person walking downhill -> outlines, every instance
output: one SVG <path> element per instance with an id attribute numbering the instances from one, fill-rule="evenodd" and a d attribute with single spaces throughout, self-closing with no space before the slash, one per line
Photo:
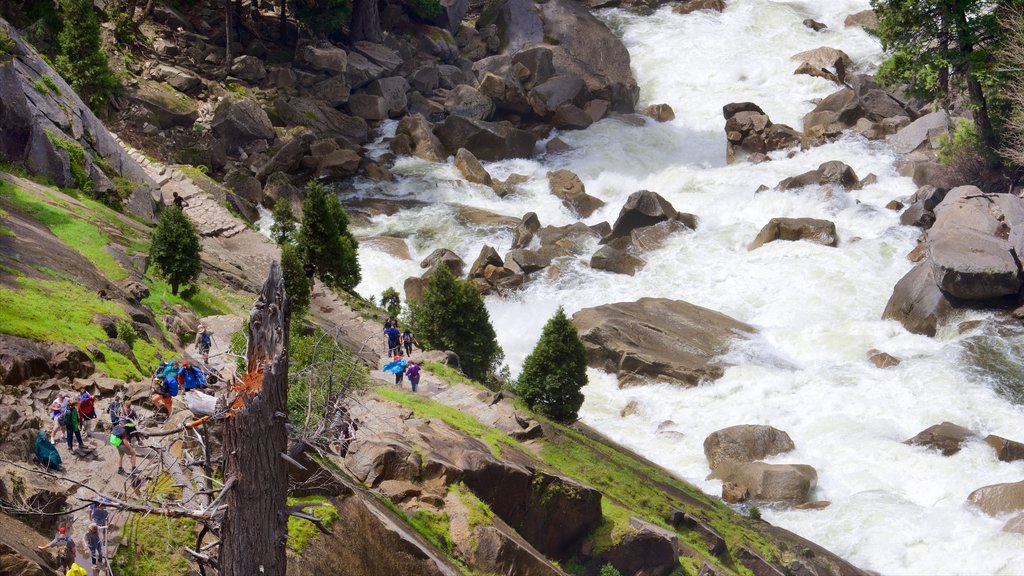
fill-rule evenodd
<path id="1" fill-rule="evenodd" d="M 60 420 L 69 403 L 69 395 L 65 392 L 60 392 L 50 405 L 49 411 L 52 422 L 52 428 L 50 434 L 50 441 L 56 444 L 56 437 L 58 429 L 61 425 Z"/>
<path id="2" fill-rule="evenodd" d="M 36 546 L 40 550 L 45 550 L 51 548 L 63 547 L 64 554 L 61 563 L 61 569 L 67 569 L 76 561 L 76 546 L 74 540 L 67 532 L 67 528 L 61 524 L 56 535 L 48 544 Z"/>
<path id="3" fill-rule="evenodd" d="M 97 416 L 95 409 L 95 397 L 91 395 L 86 391 L 83 391 L 79 398 L 78 408 L 80 419 L 81 430 L 88 436 L 90 426 L 89 425 L 90 421 L 94 427 Z"/>
<path id="4" fill-rule="evenodd" d="M 413 362 L 406 368 L 405 372 L 409 379 L 412 392 L 417 392 L 418 384 L 420 377 L 420 366 L 415 362 Z"/>
<path id="5" fill-rule="evenodd" d="M 124 425 L 119 422 L 114 427 L 111 433 L 110 440 L 111 444 L 117 449 L 118 457 L 118 466 L 117 473 L 124 476 L 123 459 L 126 454 L 130 455 L 130 460 L 132 467 L 131 473 L 135 472 L 137 468 L 137 456 L 130 439 L 130 434 Z"/>
<path id="6" fill-rule="evenodd" d="M 197 328 L 197 349 L 203 359 L 204 364 L 209 364 L 209 354 L 212 347 L 212 339 L 211 335 L 203 324 L 199 324 Z"/>
<path id="7" fill-rule="evenodd" d="M 79 444 L 79 448 L 84 451 L 85 447 L 82 438 L 80 430 L 80 423 L 81 421 L 79 413 L 77 400 L 72 400 L 69 405 L 63 417 L 62 416 L 67 435 L 67 443 L 69 451 L 73 451 L 73 438 L 77 438 Z"/>
<path id="8" fill-rule="evenodd" d="M 97 572 L 96 567 L 104 562 L 104 558 L 102 537 L 96 523 L 90 524 L 85 535 L 85 539 L 90 555 L 92 564 L 94 568 L 94 573 Z"/>

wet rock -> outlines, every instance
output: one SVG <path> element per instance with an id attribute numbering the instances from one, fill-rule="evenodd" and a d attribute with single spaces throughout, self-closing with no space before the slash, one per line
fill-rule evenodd
<path id="1" fill-rule="evenodd" d="M 897 283 L 883 313 L 883 319 L 891 319 L 899 321 L 911 333 L 935 336 L 939 322 L 949 317 L 954 309 L 950 300 L 937 286 L 934 279 L 931 263 L 926 259 L 919 263 Z"/>
<path id="2" fill-rule="evenodd" d="M 528 212 L 522 218 L 520 222 L 513 230 L 513 239 L 512 248 L 524 248 L 528 246 L 533 239 L 534 235 L 540 228 L 540 222 L 535 212 Z"/>
<path id="3" fill-rule="evenodd" d="M 837 185 L 847 190 L 860 190 L 862 186 L 860 181 L 853 169 L 842 161 L 830 161 L 821 164 L 817 169 L 792 177 L 784 179 L 777 184 L 777 188 L 784 191 L 806 186 L 817 185 L 825 186 Z"/>
<path id="4" fill-rule="evenodd" d="M 736 556 L 740 563 L 749 570 L 756 576 L 784 576 L 784 572 L 780 570 L 757 553 L 744 546 L 737 551 Z"/>
<path id="5" fill-rule="evenodd" d="M 795 445 L 787 433 L 767 425 L 738 425 L 719 430 L 709 435 L 703 443 L 704 452 L 713 474 L 723 478 L 735 465 L 764 459 L 770 456 L 788 452 L 795 449 Z"/>
<path id="6" fill-rule="evenodd" d="M 431 126 L 422 115 L 405 116 L 400 122 L 396 131 L 396 137 L 392 144 L 392 150 L 398 153 L 395 149 L 395 143 L 402 137 L 406 138 L 409 144 L 411 153 L 422 159 L 435 162 L 442 162 L 446 160 L 447 154 L 444 146 L 431 130 Z"/>
<path id="7" fill-rule="evenodd" d="M 959 452 L 963 444 L 978 436 L 970 430 L 949 422 L 932 426 L 920 432 L 916 436 L 905 441 L 903 444 L 923 446 L 940 451 L 945 456 L 950 456 Z"/>
<path id="8" fill-rule="evenodd" d="M 888 368 L 897 366 L 901 363 L 899 359 L 887 353 L 874 349 L 873 349 L 868 352 L 869 361 L 878 368 Z"/>
<path id="9" fill-rule="evenodd" d="M 824 220 L 809 218 L 773 218 L 761 230 L 747 249 L 754 250 L 768 243 L 778 240 L 796 241 L 807 240 L 821 245 L 833 247 L 837 245 L 837 235 L 834 223 Z"/>
<path id="10" fill-rule="evenodd" d="M 326 180 L 334 180 L 341 179 L 352 176 L 359 172 L 361 157 L 358 153 L 348 149 L 338 149 L 327 154 L 320 158 L 315 172 L 316 178 Z"/>
<path id="11" fill-rule="evenodd" d="M 504 262 L 496 250 L 491 245 L 485 245 L 471 267 L 469 273 L 469 278 L 477 278 L 484 277 L 485 271 L 488 266 L 499 268 L 504 266 Z"/>
<path id="12" fill-rule="evenodd" d="M 948 129 L 948 117 L 945 111 L 939 111 L 924 115 L 910 123 L 887 140 L 897 154 L 908 154 L 924 147 L 929 147 L 932 139 L 938 134 L 946 134 Z"/>
<path id="13" fill-rule="evenodd" d="M 455 154 L 454 165 L 466 180 L 470 182 L 485 185 L 492 185 L 492 180 L 490 174 L 486 171 L 474 155 L 464 148 L 459 148 Z"/>
<path id="14" fill-rule="evenodd" d="M 449 115 L 442 123 L 435 127 L 434 133 L 447 150 L 455 150 L 465 148 L 474 154 L 480 161 L 494 161 L 513 158 L 527 158 L 532 157 L 537 138 L 532 133 L 502 124 L 474 120 L 455 115 Z"/>
<path id="15" fill-rule="evenodd" d="M 994 435 L 989 435 L 983 440 L 988 444 L 996 451 L 997 457 L 1000 461 L 1009 462 L 1024 460 L 1024 443 L 1011 440 Z"/>
<path id="16" fill-rule="evenodd" d="M 589 265 L 596 270 L 601 270 L 618 274 L 623 274 L 633 276 L 646 265 L 646 261 L 630 253 L 626 250 L 617 248 L 612 246 L 603 246 L 592 255 Z"/>
<path id="17" fill-rule="evenodd" d="M 679 214 L 670 203 L 656 192 L 641 190 L 630 195 L 620 212 L 618 217 L 613 225 L 610 233 L 601 240 L 601 244 L 609 244 L 620 238 L 626 237 L 636 230 L 657 224 L 677 219 Z"/>
<path id="18" fill-rule="evenodd" d="M 828 28 L 828 26 L 823 23 L 808 18 L 802 21 L 803 25 L 817 32 Z"/>
<path id="19" fill-rule="evenodd" d="M 803 52 L 792 56 L 791 60 L 800 62 L 801 66 L 796 73 L 805 73 L 826 78 L 840 84 L 845 83 L 848 71 L 853 68 L 853 61 L 844 51 L 833 48 L 824 46 Z M 806 70 L 801 72 L 801 68 Z"/>
<path id="20" fill-rule="evenodd" d="M 551 119 L 551 125 L 560 130 L 575 129 L 584 129 L 590 126 L 593 122 L 592 117 L 586 112 L 577 106 L 572 104 L 563 104 L 557 108 Z"/>
<path id="21" fill-rule="evenodd" d="M 582 218 L 587 218 L 606 203 L 601 200 L 587 194 L 583 183 L 576 174 L 567 170 L 555 170 L 547 173 L 549 188 L 552 194 L 562 200 L 564 205 L 574 211 Z"/>
<path id="22" fill-rule="evenodd" d="M 658 122 L 667 122 L 675 119 L 675 113 L 671 106 L 667 104 L 653 104 L 644 109 L 643 114 L 650 117 Z"/>
<path id="23" fill-rule="evenodd" d="M 872 9 L 867 9 L 847 16 L 844 22 L 844 27 L 861 27 L 867 30 L 877 30 L 878 26 L 878 19 L 876 14 Z"/>
<path id="24" fill-rule="evenodd" d="M 747 499 L 762 501 L 799 504 L 807 501 L 810 493 L 816 485 L 817 473 L 812 466 L 799 464 L 767 464 L 763 462 L 749 462 L 737 464 L 730 468 L 723 481 L 735 485 L 727 492 L 723 487 L 723 499 L 726 499 L 737 485 L 740 492 L 745 494 Z"/>
<path id="25" fill-rule="evenodd" d="M 684 15 L 703 10 L 722 12 L 725 8 L 725 0 L 687 0 L 671 8 L 674 13 Z"/>
<path id="26" fill-rule="evenodd" d="M 704 380 L 713 380 L 722 376 L 723 369 L 718 359 L 728 348 L 732 338 L 753 332 L 754 328 L 717 312 L 681 301 L 652 298 L 643 298 L 635 302 L 624 302 L 583 309 L 572 316 L 587 350 L 588 365 L 617 375 L 620 385 L 641 382 L 650 379 L 693 386 Z"/>
<path id="27" fill-rule="evenodd" d="M 976 490 L 969 495 L 967 500 L 968 504 L 980 510 L 990 516 L 997 516 L 1009 513 L 1024 511 L 1024 481 L 1019 482 L 997 484 L 983 487 Z"/>
<path id="28" fill-rule="evenodd" d="M 465 261 L 450 249 L 435 249 L 431 254 L 430 254 L 420 263 L 420 267 L 429 271 L 424 274 L 429 276 L 432 271 L 438 264 L 443 262 L 453 273 L 457 277 L 461 277 L 466 266 Z"/>

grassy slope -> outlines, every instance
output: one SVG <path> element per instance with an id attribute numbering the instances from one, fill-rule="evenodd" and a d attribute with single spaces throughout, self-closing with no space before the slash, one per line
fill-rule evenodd
<path id="1" fill-rule="evenodd" d="M 635 516 L 669 529 L 665 519 L 673 507 L 705 519 L 726 541 L 730 552 L 721 559 L 713 556 L 697 533 L 687 529 L 675 530 L 684 543 L 703 555 L 702 559 L 680 558 L 687 572 L 695 572 L 703 560 L 723 571 L 744 574 L 751 573 L 731 555 L 741 547 L 753 548 L 770 560 L 781 560 L 781 553 L 759 529 L 760 523 L 740 515 L 727 506 L 674 477 L 659 466 L 597 437 L 551 422 L 536 414 L 530 416 L 544 423 L 545 437 L 540 443 L 540 456 L 546 464 L 558 472 L 599 490 L 604 494 L 603 507 L 605 522 L 593 535 L 596 550 L 606 549 L 628 532 L 630 517 Z M 488 443 L 497 456 L 502 449 L 520 450 L 527 454 L 535 453 L 498 430 L 486 426 L 462 412 L 424 397 L 387 387 L 374 390 L 380 396 L 410 408 L 418 417 L 439 419 L 451 426 Z M 428 533 L 427 538 L 436 538 L 436 534 Z"/>

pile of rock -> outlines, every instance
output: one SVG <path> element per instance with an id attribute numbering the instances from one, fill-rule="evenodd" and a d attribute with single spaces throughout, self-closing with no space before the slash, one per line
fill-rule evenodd
<path id="1" fill-rule="evenodd" d="M 800 464 L 767 464 L 761 459 L 795 450 L 795 445 L 787 433 L 767 425 L 738 425 L 719 430 L 708 436 L 704 442 L 704 451 L 713 476 L 723 480 L 722 498 L 728 502 L 743 502 L 748 500 L 797 504 L 806 504 L 817 481 L 817 472 L 812 466 Z"/>

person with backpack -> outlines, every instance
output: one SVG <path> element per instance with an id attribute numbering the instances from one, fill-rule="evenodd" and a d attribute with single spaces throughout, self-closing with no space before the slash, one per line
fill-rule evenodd
<path id="1" fill-rule="evenodd" d="M 34 443 L 33 450 L 33 456 L 35 461 L 46 468 L 58 471 L 62 471 L 62 459 L 59 453 L 47 434 L 45 430 L 39 432 Z"/>
<path id="2" fill-rule="evenodd" d="M 110 443 L 117 449 L 118 455 L 118 467 L 117 472 L 120 476 L 125 474 L 123 467 L 123 459 L 126 454 L 130 455 L 130 459 L 132 466 L 132 474 L 137 468 L 137 456 L 130 439 L 130 433 L 125 425 L 118 423 L 113 427 L 110 438 Z"/>
<path id="3" fill-rule="evenodd" d="M 69 397 L 68 393 L 61 391 L 51 404 L 49 409 L 50 417 L 53 423 L 50 435 L 50 441 L 55 443 L 57 431 L 61 425 L 61 418 L 68 405 Z"/>
<path id="4" fill-rule="evenodd" d="M 62 567 L 68 567 L 76 561 L 76 546 L 74 540 L 67 532 L 67 528 L 61 524 L 56 535 L 48 544 L 36 546 L 40 550 L 45 550 L 51 548 L 56 548 L 63 547 L 64 557 Z"/>
<path id="5" fill-rule="evenodd" d="M 90 553 L 91 562 L 94 567 L 103 563 L 104 559 L 102 538 L 99 530 L 97 524 L 93 523 L 89 525 L 85 536 L 85 540 Z"/>
<path id="6" fill-rule="evenodd" d="M 386 353 L 388 357 L 399 355 L 401 354 L 400 333 L 398 329 L 391 325 L 389 320 L 387 327 L 383 331 L 388 352 Z"/>
<path id="7" fill-rule="evenodd" d="M 205 387 L 206 381 L 205 376 L 199 368 L 191 365 L 188 361 L 183 361 L 178 374 L 178 383 L 184 391 L 188 391 L 197 388 Z"/>
<path id="8" fill-rule="evenodd" d="M 212 337 L 203 324 L 199 324 L 197 328 L 197 333 L 196 337 L 197 341 L 197 349 L 203 359 L 204 364 L 209 364 L 209 354 L 212 347 Z"/>
<path id="9" fill-rule="evenodd" d="M 66 438 L 69 451 L 73 451 L 73 439 L 77 438 L 81 450 L 85 449 L 80 430 L 80 418 L 77 400 L 71 400 L 67 408 L 62 415 L 61 420 L 62 425 L 65 427 L 67 434 Z"/>
<path id="10" fill-rule="evenodd" d="M 95 409 L 95 397 L 91 395 L 86 391 L 83 391 L 78 400 L 78 409 L 81 422 L 81 430 L 88 435 L 88 423 L 96 420 L 97 416 Z"/>
<path id="11" fill-rule="evenodd" d="M 402 339 L 406 352 L 406 356 L 411 356 L 412 351 L 414 342 L 414 336 L 412 331 L 407 327 L 402 334 Z"/>
<path id="12" fill-rule="evenodd" d="M 420 379 L 420 367 L 417 363 L 413 362 L 405 369 L 405 374 L 408 376 L 412 392 L 416 392 L 418 387 L 418 383 Z"/>

